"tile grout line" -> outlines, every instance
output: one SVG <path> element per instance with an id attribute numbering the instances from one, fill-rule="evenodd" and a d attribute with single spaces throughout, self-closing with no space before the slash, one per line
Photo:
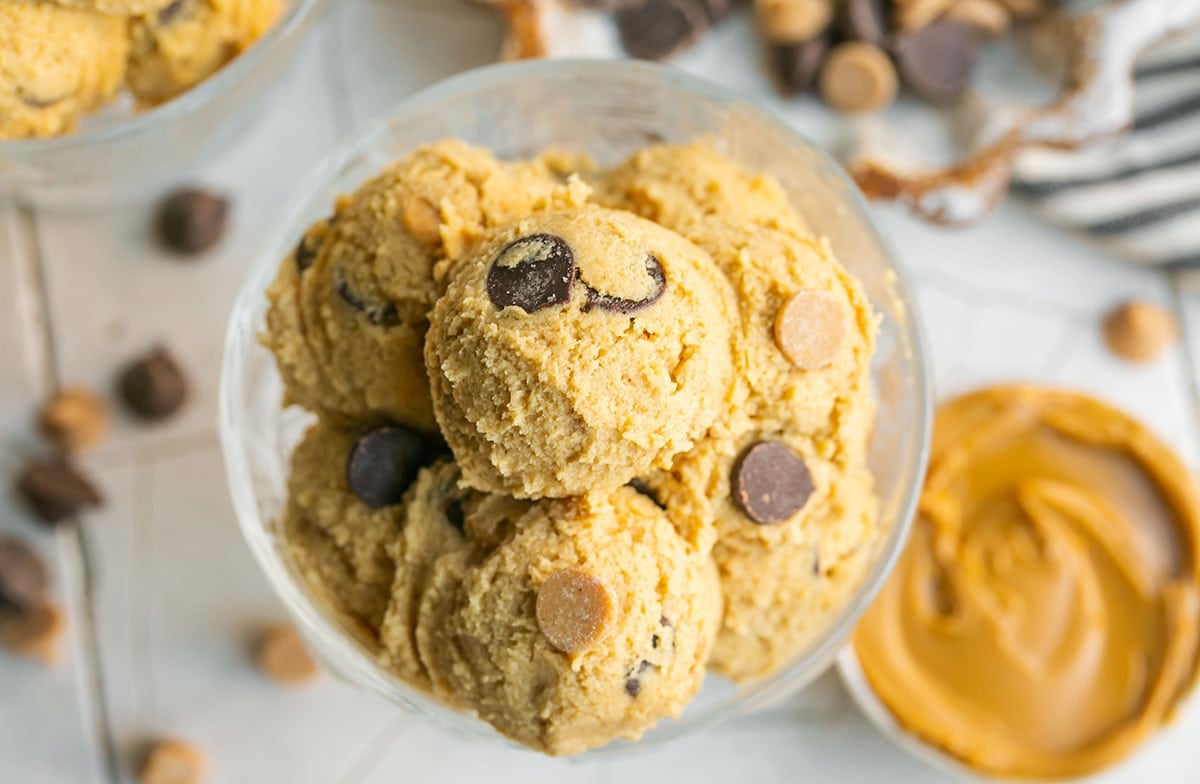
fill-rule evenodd
<path id="1" fill-rule="evenodd" d="M 1168 274 L 1169 289 L 1171 293 L 1172 306 L 1179 324 L 1184 366 L 1186 371 L 1186 396 L 1190 410 L 1194 437 L 1200 440 L 1200 380 L 1195 351 L 1200 350 L 1200 336 L 1195 335 L 1185 312 L 1184 302 L 1187 297 L 1185 290 L 1187 286 L 1187 278 L 1194 277 L 1200 281 L 1200 273 L 1183 270 L 1174 270 Z"/>
<path id="2" fill-rule="evenodd" d="M 74 517 L 58 530 L 56 537 L 60 551 L 71 560 L 76 583 L 71 593 L 78 612 L 72 613 L 79 630 L 78 647 L 81 653 L 78 674 L 82 682 L 82 697 L 90 706 L 89 725 L 99 746 L 104 773 L 111 784 L 118 784 L 120 777 L 110 720 L 109 705 L 103 680 L 95 616 L 95 585 L 96 563 L 88 537 L 80 521 Z M 53 392 L 60 387 L 57 346 L 50 314 L 48 287 L 42 250 L 39 240 L 34 209 L 26 204 L 16 207 L 17 225 L 26 252 L 18 255 L 18 264 L 25 265 L 27 299 L 23 299 L 25 323 L 30 327 L 28 353 L 38 364 L 30 368 L 45 392 Z"/>

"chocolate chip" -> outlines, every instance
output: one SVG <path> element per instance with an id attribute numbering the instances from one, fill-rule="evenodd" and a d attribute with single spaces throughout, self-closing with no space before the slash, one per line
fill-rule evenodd
<path id="1" fill-rule="evenodd" d="M 642 4 L 619 12 L 617 16 L 617 22 L 623 46 L 630 55 L 642 59 L 659 60 L 664 59 L 694 44 L 709 26 L 709 11 L 701 0 L 648 0 Z"/>
<path id="2" fill-rule="evenodd" d="M 886 44 L 891 24 L 887 6 L 883 0 L 847 0 L 842 4 L 838 27 L 846 39 L 865 41 L 882 47 Z"/>
<path id="3" fill-rule="evenodd" d="M 641 681 L 636 678 L 627 678 L 625 682 L 625 690 L 628 695 L 633 698 L 637 698 L 640 692 L 641 686 Z"/>
<path id="4" fill-rule="evenodd" d="M 120 396 L 130 411 L 148 421 L 159 421 L 172 415 L 180 409 L 188 395 L 188 383 L 182 369 L 164 348 L 156 347 L 148 354 L 130 364 L 122 373 L 117 384 Z"/>
<path id="5" fill-rule="evenodd" d="M 781 44 L 772 49 L 774 68 L 785 91 L 792 94 L 800 94 L 810 90 L 820 70 L 830 46 L 829 38 L 824 36 L 800 43 Z"/>
<path id="6" fill-rule="evenodd" d="M 0 535 L 0 610 L 6 607 L 22 611 L 26 611 L 42 604 L 46 598 L 49 582 L 48 573 L 44 562 L 36 552 L 22 541 L 10 536 Z"/>
<path id="7" fill-rule="evenodd" d="M 192 5 L 191 0 L 174 0 L 159 11 L 156 17 L 156 23 L 160 26 L 165 26 L 169 25 L 178 18 L 184 15 L 185 10 L 190 13 Z"/>
<path id="8" fill-rule="evenodd" d="M 652 648 L 657 649 L 661 643 L 661 639 L 658 634 L 653 634 L 651 640 Z"/>
<path id="9" fill-rule="evenodd" d="M 326 222 L 321 222 L 309 230 L 299 242 L 294 252 L 294 260 L 298 274 L 302 273 L 312 266 L 316 259 L 320 248 L 320 240 L 315 236 L 317 228 L 323 226 Z"/>
<path id="10" fill-rule="evenodd" d="M 729 15 L 733 7 L 733 0 L 699 0 L 702 6 L 710 23 L 717 23 Z"/>
<path id="11" fill-rule="evenodd" d="M 167 197 L 161 205 L 157 218 L 157 228 L 160 239 L 167 248 L 181 254 L 190 255 L 205 251 L 217 243 L 224 234 L 229 210 L 229 201 L 222 196 L 194 188 L 185 188 L 177 191 Z"/>
<path id="12" fill-rule="evenodd" d="M 370 324 L 381 327 L 392 327 L 400 323 L 399 313 L 393 302 L 381 303 L 373 302 L 357 293 L 346 280 L 340 269 L 335 271 L 335 288 L 340 298 L 350 307 L 364 316 Z"/>
<path id="13" fill-rule="evenodd" d="M 941 20 L 924 27 L 898 35 L 893 46 L 899 72 L 906 86 L 928 100 L 936 102 L 949 102 L 961 96 L 968 88 L 979 53 L 979 38 L 970 28 L 957 22 Z"/>
<path id="14" fill-rule="evenodd" d="M 666 504 L 660 500 L 657 494 L 643 479 L 635 478 L 628 483 L 628 486 L 640 494 L 648 498 L 657 506 L 661 509 L 666 510 Z"/>
<path id="15" fill-rule="evenodd" d="M 632 314 L 649 306 L 662 297 L 666 287 L 665 274 L 661 263 L 658 258 L 648 254 L 645 264 L 646 271 L 655 287 L 652 293 L 640 300 L 630 300 L 602 293 L 584 283 L 587 295 L 587 300 L 582 310 L 587 312 L 596 307 L 609 311 L 627 314 Z"/>
<path id="16" fill-rule="evenodd" d="M 507 246 L 500 252 L 489 270 L 486 283 L 488 296 L 498 309 L 515 306 L 529 313 L 569 302 L 578 271 L 573 252 L 567 242 L 559 237 L 547 234 L 535 234 L 517 240 Z"/>
<path id="17" fill-rule="evenodd" d="M 95 507 L 102 503 L 102 497 L 92 484 L 75 469 L 64 462 L 35 459 L 29 459 L 17 475 L 16 486 L 17 492 L 29 505 L 41 521 L 49 525 L 54 525 L 87 509 Z"/>
<path id="18" fill-rule="evenodd" d="M 380 426 L 363 432 L 356 440 L 347 457 L 346 468 L 346 481 L 352 492 L 370 508 L 379 508 L 399 504 L 408 488 L 415 479 L 419 470 L 426 464 L 428 456 L 424 440 L 418 432 L 402 426 Z"/>
<path id="19" fill-rule="evenodd" d="M 786 521 L 802 509 L 814 490 L 812 478 L 802 458 L 786 445 L 772 441 L 758 441 L 747 448 L 736 462 L 733 471 L 733 499 L 745 515 L 755 523 L 772 524 Z"/>

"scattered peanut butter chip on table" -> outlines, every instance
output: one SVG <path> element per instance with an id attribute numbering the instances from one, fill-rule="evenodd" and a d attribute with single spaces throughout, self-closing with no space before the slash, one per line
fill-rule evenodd
<path id="1" fill-rule="evenodd" d="M 941 17 L 956 4 L 956 0 L 905 0 L 894 4 L 894 19 L 896 27 L 902 30 L 912 30 L 925 27 Z"/>
<path id="2" fill-rule="evenodd" d="M 1142 300 L 1132 300 L 1116 307 L 1106 315 L 1103 325 L 1104 339 L 1109 349 L 1117 356 L 1130 362 L 1141 363 L 1154 361 L 1178 340 L 1179 328 L 1175 315 L 1170 311 L 1154 303 Z"/>
<path id="3" fill-rule="evenodd" d="M 319 673 L 317 665 L 296 629 L 289 624 L 281 623 L 269 627 L 263 635 L 258 651 L 257 662 L 260 671 L 270 679 L 283 684 L 301 684 L 313 680 Z"/>
<path id="4" fill-rule="evenodd" d="M 884 108 L 894 100 L 899 86 L 896 70 L 887 54 L 879 46 L 863 41 L 853 41 L 840 44 L 829 53 L 820 76 L 820 90 L 825 101 L 836 109 L 849 113 L 867 112 Z"/>
<path id="5" fill-rule="evenodd" d="M 194 745 L 178 740 L 162 740 L 155 743 L 150 749 L 142 766 L 139 776 L 139 784 L 201 784 L 205 778 L 207 763 L 204 754 Z"/>
<path id="6" fill-rule="evenodd" d="M 989 37 L 999 37 L 1005 34 L 1011 26 L 1011 14 L 999 0 L 958 0 L 945 14 L 946 19 L 966 25 Z"/>
<path id="7" fill-rule="evenodd" d="M 105 401 L 92 391 L 82 387 L 69 387 L 61 390 L 44 403 L 38 414 L 38 426 L 42 433 L 67 453 L 78 451 L 97 445 L 106 436 L 109 428 L 109 411 Z"/>
<path id="8" fill-rule="evenodd" d="M 772 441 L 758 441 L 749 446 L 740 456 L 734 466 L 732 481 L 732 496 L 736 504 L 751 521 L 765 525 L 780 523 L 789 519 L 803 508 L 814 490 L 812 477 L 802 458 L 786 445 Z"/>
<path id="9" fill-rule="evenodd" d="M 54 460 L 30 459 L 24 465 L 16 479 L 16 490 L 43 523 L 54 525 L 85 510 L 100 506 L 103 498 L 90 481 L 68 463 Z"/>
<path id="10" fill-rule="evenodd" d="M 13 654 L 37 660 L 48 666 L 55 664 L 59 660 L 60 645 L 65 629 L 65 618 L 60 608 L 51 602 L 45 601 L 34 607 L 20 610 L 8 609 L 0 611 L 0 646 Z"/>
<path id="11" fill-rule="evenodd" d="M 755 0 L 754 5 L 758 24 L 764 39 L 773 42 L 802 42 L 811 40 L 821 34 L 830 26 L 833 16 L 833 0 Z"/>
<path id="12" fill-rule="evenodd" d="M 602 637 L 611 619 L 613 608 L 609 592 L 601 581 L 587 572 L 577 569 L 567 569 L 553 573 L 539 589 L 536 600 L 536 617 L 539 628 L 553 647 L 566 653 L 575 653 L 585 650 Z"/>
<path id="13" fill-rule="evenodd" d="M 781 352 L 792 364 L 801 369 L 812 370 L 826 366 L 832 362 L 840 350 L 846 331 L 841 307 L 835 299 L 823 291 L 806 289 L 793 294 L 778 311 L 774 324 L 774 339 Z"/>
<path id="14" fill-rule="evenodd" d="M 885 45 L 890 27 L 887 0 L 843 0 L 839 10 L 839 29 L 844 37 L 868 42 L 881 47 Z"/>
<path id="15" fill-rule="evenodd" d="M 21 540 L 10 536 L 0 535 L 0 610 L 9 609 L 20 611 L 29 610 L 45 602 L 49 582 L 48 571 L 42 558 L 31 548 Z"/>
<path id="16" fill-rule="evenodd" d="M 632 57 L 655 60 L 664 59 L 686 48 L 696 42 L 709 26 L 710 18 L 706 4 L 700 0 L 648 0 L 620 11 L 617 15 L 617 22 L 623 46 Z"/>
<path id="17" fill-rule="evenodd" d="M 157 421 L 167 418 L 179 410 L 188 397 L 188 382 L 182 369 L 173 357 L 162 347 L 157 347 L 127 366 L 119 378 L 118 390 L 123 401 L 131 412 L 148 421 Z"/>

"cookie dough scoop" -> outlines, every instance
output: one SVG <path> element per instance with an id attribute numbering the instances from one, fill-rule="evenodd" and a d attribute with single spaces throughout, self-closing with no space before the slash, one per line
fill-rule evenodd
<path id="1" fill-rule="evenodd" d="M 691 447 L 728 403 L 733 379 L 730 340 L 731 289 L 708 254 L 676 233 L 623 211 L 586 207 L 540 214 L 501 228 L 451 271 L 447 290 L 433 311 L 425 352 L 436 417 L 469 486 L 531 499 L 610 492 Z"/>

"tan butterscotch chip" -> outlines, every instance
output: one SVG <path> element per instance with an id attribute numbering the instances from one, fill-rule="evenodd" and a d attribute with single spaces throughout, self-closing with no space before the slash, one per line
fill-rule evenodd
<path id="1" fill-rule="evenodd" d="M 835 359 L 845 337 L 845 325 L 842 309 L 837 301 L 827 292 L 813 289 L 806 289 L 793 294 L 777 312 L 774 324 L 774 338 L 779 349 L 790 362 L 801 369 L 812 370 L 826 366 Z"/>
<path id="2" fill-rule="evenodd" d="M 57 605 L 48 602 L 35 607 L 22 610 L 0 610 L 0 646 L 13 654 L 37 660 L 48 666 L 55 664 L 59 659 L 60 647 L 65 630 L 65 616 Z"/>
<path id="3" fill-rule="evenodd" d="M 989 37 L 999 37 L 1005 34 L 1011 25 L 1011 13 L 997 0 L 959 0 L 945 13 L 945 19 L 966 25 Z"/>
<path id="4" fill-rule="evenodd" d="M 838 110 L 849 113 L 867 112 L 883 108 L 893 101 L 898 91 L 898 80 L 896 70 L 887 54 L 879 47 L 866 42 L 857 41 L 840 44 L 831 51 L 820 75 L 820 90 L 825 101 Z"/>
<path id="5" fill-rule="evenodd" d="M 1140 300 L 1133 300 L 1117 306 L 1107 314 L 1103 323 L 1103 333 L 1106 344 L 1115 355 L 1130 362 L 1143 363 L 1156 359 L 1178 340 L 1179 328 L 1175 315 L 1170 311 L 1151 302 Z"/>
<path id="6" fill-rule="evenodd" d="M 202 751 L 193 745 L 179 740 L 162 740 L 155 743 L 148 753 L 139 775 L 139 784 L 199 784 L 204 780 L 207 766 L 206 759 Z"/>
<path id="7" fill-rule="evenodd" d="M 814 39 L 829 27 L 833 16 L 833 0 L 755 0 L 755 12 L 760 30 L 764 38 L 774 43 L 804 42 Z"/>
<path id="8" fill-rule="evenodd" d="M 281 623 L 268 628 L 261 639 L 258 651 L 257 661 L 260 671 L 273 681 L 286 684 L 300 684 L 313 680 L 319 673 L 316 663 L 306 648 L 302 639 L 294 627 L 289 624 Z"/>
<path id="9" fill-rule="evenodd" d="M 901 30 L 913 30 L 923 28 L 939 18 L 956 4 L 956 0 L 905 0 L 896 4 L 894 10 L 894 21 Z"/>
<path id="10" fill-rule="evenodd" d="M 437 244 L 441 238 L 441 217 L 436 207 L 426 199 L 410 194 L 403 202 L 401 208 L 401 222 L 406 231 L 416 239 L 424 244 L 431 245 Z"/>
<path id="11" fill-rule="evenodd" d="M 68 387 L 60 391 L 44 403 L 38 414 L 38 426 L 42 433 L 65 451 L 74 452 L 93 446 L 102 441 L 109 429 L 109 411 L 105 401 L 93 392 L 83 387 Z"/>
<path id="12" fill-rule="evenodd" d="M 611 619 L 613 607 L 609 592 L 602 582 L 587 572 L 575 569 L 568 569 L 553 573 L 539 589 L 536 601 L 536 619 L 541 632 L 556 649 L 568 653 L 576 653 L 588 648 L 603 636 Z"/>

